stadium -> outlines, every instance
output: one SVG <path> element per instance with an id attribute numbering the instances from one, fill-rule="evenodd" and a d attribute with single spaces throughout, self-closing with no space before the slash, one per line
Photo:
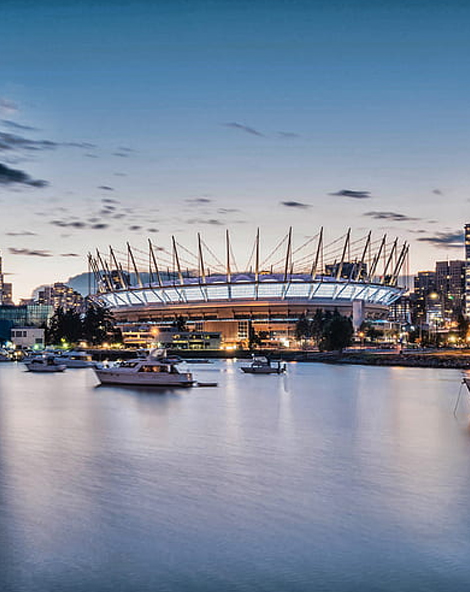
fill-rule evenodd
<path id="1" fill-rule="evenodd" d="M 399 245 L 398 239 L 388 241 L 386 235 L 373 240 L 371 232 L 353 241 L 350 228 L 343 236 L 327 243 L 322 229 L 299 246 L 295 247 L 291 227 L 288 232 L 266 256 L 262 256 L 259 229 L 256 234 L 247 263 L 240 268 L 235 259 L 229 233 L 225 231 L 224 252 L 220 257 L 198 234 L 195 247 L 191 250 L 172 237 L 170 249 L 153 244 L 149 239 L 147 249 L 143 251 L 127 244 L 124 252 L 110 247 L 108 253 L 89 254 L 88 260 L 94 283 L 92 290 L 94 300 L 109 307 L 120 325 L 128 327 L 149 326 L 154 335 L 182 319 L 188 330 L 219 333 L 226 347 L 246 345 L 250 329 L 263 334 L 267 344 L 288 346 L 293 339 L 296 323 L 302 315 L 312 317 L 317 309 L 337 311 L 351 317 L 356 330 L 364 319 L 381 319 L 387 316 L 390 305 L 400 297 L 404 290 L 400 285 L 401 272 L 408 262 L 409 244 Z"/>

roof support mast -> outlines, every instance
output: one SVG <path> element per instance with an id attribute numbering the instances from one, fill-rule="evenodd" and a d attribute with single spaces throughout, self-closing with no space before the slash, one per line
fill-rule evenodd
<path id="1" fill-rule="evenodd" d="M 398 238 L 396 238 L 394 242 L 388 258 L 385 265 L 381 282 L 383 285 L 386 281 L 386 277 L 388 269 L 393 258 L 395 252 L 397 248 Z"/>
<path id="2" fill-rule="evenodd" d="M 230 245 L 229 232 L 227 228 L 226 230 L 226 278 L 228 283 L 232 282 L 231 281 L 231 277 L 230 258 Z"/>
<path id="3" fill-rule="evenodd" d="M 155 268 L 158 283 L 161 288 L 163 286 L 156 257 L 153 247 L 153 245 L 150 239 L 148 239 L 149 249 L 151 259 Z"/>
<path id="4" fill-rule="evenodd" d="M 355 273 L 354 281 L 357 281 L 361 279 L 363 265 L 365 265 L 366 257 L 367 253 L 371 240 L 371 231 L 370 231 L 367 237 L 363 252 L 360 261 L 357 266 L 356 275 Z"/>
<path id="5" fill-rule="evenodd" d="M 395 286 L 398 280 L 398 275 L 399 275 L 405 259 L 409 249 L 409 245 L 406 243 L 404 243 L 391 277 L 390 284 L 391 285 Z"/>
<path id="6" fill-rule="evenodd" d="M 260 232 L 258 227 L 257 231 L 255 243 L 255 282 L 258 283 L 259 279 L 259 232 Z"/>
<path id="7" fill-rule="evenodd" d="M 288 274 L 290 270 L 291 249 L 292 237 L 292 227 L 289 228 L 288 240 L 286 256 L 285 264 L 284 277 L 284 282 L 287 282 Z"/>
<path id="8" fill-rule="evenodd" d="M 383 249 L 385 245 L 386 238 L 386 234 L 385 233 L 383 237 L 378 251 L 377 252 L 373 260 L 369 275 L 369 282 L 372 282 L 375 274 L 378 263 L 379 260 Z"/>
<path id="9" fill-rule="evenodd" d="M 138 284 L 139 288 L 143 288 L 143 284 L 141 279 L 140 274 L 136 265 L 135 259 L 129 243 L 127 243 L 127 246 L 128 254 L 130 258 L 134 271 Z"/>
<path id="10" fill-rule="evenodd" d="M 338 269 L 337 268 L 336 280 L 340 279 L 341 277 L 342 272 L 345 258 L 350 239 L 351 228 L 349 228 L 346 237 L 343 249 L 341 260 Z"/>
<path id="11" fill-rule="evenodd" d="M 109 291 L 113 291 L 113 288 L 112 283 L 110 279 L 110 274 L 106 264 L 103 260 L 100 253 L 97 248 L 96 252 L 97 254 L 97 258 L 99 265 L 101 265 L 103 271 L 103 275 L 101 278 L 101 272 L 100 275 L 101 279 L 106 287 Z"/>
<path id="12" fill-rule="evenodd" d="M 126 283 L 123 275 L 122 270 L 118 264 L 118 263 L 111 245 L 109 245 L 110 257 L 114 267 L 117 271 L 121 287 L 121 289 L 125 289 L 126 287 Z"/>
<path id="13" fill-rule="evenodd" d="M 202 247 L 200 233 L 197 234 L 198 240 L 198 256 L 199 272 L 202 278 L 204 285 L 206 282 L 205 271 Z"/>
<path id="14" fill-rule="evenodd" d="M 176 245 L 175 237 L 173 236 L 172 235 L 173 252 L 175 257 L 180 284 L 183 285 L 184 283 L 183 275 L 182 275 L 180 263 Z"/>
<path id="15" fill-rule="evenodd" d="M 321 227 L 319 235 L 316 254 L 315 259 L 312 265 L 311 274 L 312 280 L 315 280 L 318 270 L 318 265 L 320 257 L 320 254 L 323 249 L 323 227 Z"/>

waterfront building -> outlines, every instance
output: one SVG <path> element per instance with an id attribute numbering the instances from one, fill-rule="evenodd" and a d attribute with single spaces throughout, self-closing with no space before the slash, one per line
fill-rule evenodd
<path id="1" fill-rule="evenodd" d="M 32 326 L 18 326 L 11 329 L 11 341 L 17 348 L 44 348 L 45 342 L 45 329 Z"/>
<path id="2" fill-rule="evenodd" d="M 11 305 L 0 305 L 0 342 L 5 341 L 10 339 L 10 333 L 12 328 L 26 326 L 33 326 L 38 327 L 45 326 L 53 314 L 53 309 L 51 306 L 34 303 L 33 304 Z"/>
<path id="3" fill-rule="evenodd" d="M 352 242 L 350 232 L 328 244 L 324 241 L 323 230 L 294 249 L 292 228 L 288 233 L 268 255 L 261 254 L 259 230 L 256 236 L 246 267 L 237 268 L 228 231 L 225 237 L 225 253 L 218 255 L 206 245 L 199 235 L 197 247 L 192 251 L 180 245 L 173 236 L 171 249 L 156 247 L 149 241 L 149 252 L 135 251 L 129 246 L 120 261 L 111 247 L 109 254 L 89 255 L 89 265 L 94 277 L 94 292 L 92 299 L 109 307 L 120 325 L 133 325 L 137 328 L 145 324 L 170 327 L 181 317 L 189 330 L 221 334 L 223 345 L 238 346 L 250 343 L 254 334 L 265 343 L 289 343 L 294 339 L 296 323 L 302 315 L 312 319 L 317 310 L 337 311 L 352 318 L 355 327 L 365 319 L 387 318 L 390 305 L 405 292 L 398 280 L 408 253 L 408 244 L 398 245 L 398 239 L 387 245 L 385 237 L 373 242 L 370 234 Z"/>

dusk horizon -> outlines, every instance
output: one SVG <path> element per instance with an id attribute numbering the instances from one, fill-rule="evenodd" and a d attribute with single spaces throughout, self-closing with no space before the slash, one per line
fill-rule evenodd
<path id="1" fill-rule="evenodd" d="M 108 1 L 75 3 L 67 1 L 3 2 L 1 10 L 2 77 L 0 84 L 0 202 L 4 212 L 0 247 L 5 269 L 14 285 L 14 299 L 29 297 L 32 289 L 85 271 L 87 252 L 128 242 L 143 249 L 148 238 L 166 248 L 173 234 L 191 248 L 199 231 L 215 249 L 222 249 L 225 227 L 243 247 L 252 240 L 258 226 L 270 246 L 292 226 L 300 243 L 324 226 L 332 240 L 344 234 L 349 226 L 358 238 L 370 230 L 409 242 L 411 272 L 433 267 L 435 260 L 463 258 L 463 232 L 469 202 L 467 64 L 462 58 L 470 45 L 469 7 L 460 2 L 409 3 L 332 2 L 241 2 L 157 2 L 115 3 Z"/>

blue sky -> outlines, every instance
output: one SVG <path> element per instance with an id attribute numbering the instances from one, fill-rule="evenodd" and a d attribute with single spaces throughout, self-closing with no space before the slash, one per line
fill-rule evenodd
<path id="1" fill-rule="evenodd" d="M 411 270 L 430 268 L 436 259 L 463 258 L 458 235 L 468 218 L 469 186 L 470 6 L 464 2 L 316 2 L 312 1 L 190 2 L 43 1 L 3 0 L 0 7 L 0 166 L 0 248 L 17 297 L 26 296 L 36 285 L 62 279 L 85 270 L 87 250 L 130 242 L 143 249 L 148 236 L 156 243 L 169 246 L 171 234 L 190 247 L 200 230 L 214 249 L 222 249 L 225 227 L 230 228 L 239 253 L 245 253 L 258 225 L 268 251 L 292 224 L 298 243 L 324 225 L 331 240 L 343 234 L 350 225 L 358 238 L 370 227 L 378 237 L 383 231 L 411 242 Z"/>

